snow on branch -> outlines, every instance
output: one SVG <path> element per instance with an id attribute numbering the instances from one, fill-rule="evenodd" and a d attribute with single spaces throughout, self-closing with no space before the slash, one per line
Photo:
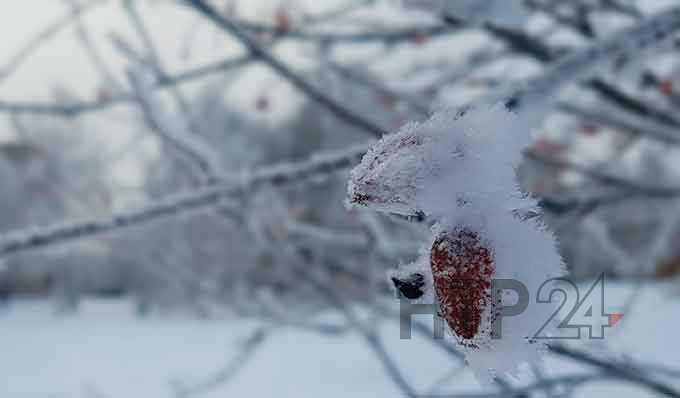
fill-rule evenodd
<path id="1" fill-rule="evenodd" d="M 531 338 L 555 309 L 550 305 L 530 306 L 520 315 L 503 321 L 502 338 L 496 338 L 494 325 L 503 306 L 492 291 L 493 280 L 508 279 L 519 280 L 531 292 L 536 292 L 543 282 L 563 274 L 563 268 L 553 235 L 535 220 L 524 220 L 517 216 L 515 209 L 536 207 L 536 202 L 518 190 L 515 180 L 515 170 L 529 141 L 529 127 L 522 118 L 508 111 L 501 103 L 493 107 L 473 108 L 462 115 L 452 111 L 438 113 L 425 123 L 408 125 L 398 133 L 386 136 L 370 149 L 360 164 L 352 172 L 349 187 L 350 202 L 384 212 L 410 215 L 421 212 L 436 223 L 430 240 L 423 249 L 421 257 L 415 263 L 403 267 L 393 275 L 398 282 L 411 280 L 413 275 L 422 275 L 424 296 L 411 298 L 427 303 L 437 303 L 455 339 L 454 343 L 466 354 L 466 362 L 486 378 L 485 369 L 500 373 L 514 371 L 519 363 L 535 360 L 545 347 Z"/>
<path id="2" fill-rule="evenodd" d="M 10 232 L 0 236 L 0 258 L 12 254 L 85 238 L 119 229 L 143 224 L 167 217 L 171 217 L 221 204 L 224 197 L 252 190 L 263 185 L 278 185 L 293 184 L 319 176 L 324 177 L 334 172 L 353 166 L 367 150 L 367 144 L 360 144 L 343 150 L 318 153 L 303 161 L 277 164 L 251 171 L 245 171 L 240 174 L 225 174 L 220 176 L 221 183 L 208 184 L 204 188 L 174 195 L 158 200 L 138 210 L 117 213 L 105 218 L 64 223 L 39 228 Z"/>
<path id="3" fill-rule="evenodd" d="M 128 75 L 141 108 L 148 123 L 164 140 L 180 152 L 186 155 L 194 161 L 205 175 L 212 178 L 222 170 L 220 155 L 212 148 L 201 141 L 199 136 L 192 132 L 184 119 L 168 115 L 162 107 L 162 104 L 153 96 L 153 88 L 157 83 L 151 70 L 142 66 L 130 68 Z"/>
<path id="4" fill-rule="evenodd" d="M 544 73 L 507 90 L 494 95 L 489 98 L 492 104 L 496 100 L 502 101 L 511 108 L 533 106 L 543 103 L 551 104 L 554 99 L 557 90 L 566 84 L 583 79 L 596 72 L 603 66 L 615 59 L 625 56 L 634 56 L 668 38 L 680 29 L 680 7 L 674 7 L 649 18 L 638 25 L 616 33 L 582 50 L 575 50 L 559 60 Z"/>
<path id="5" fill-rule="evenodd" d="M 482 196 L 492 196 L 514 190 L 514 169 L 521 159 L 521 150 L 529 144 L 529 134 L 520 134 L 527 126 L 520 125 L 521 119 L 499 106 L 487 109 L 471 109 L 463 118 L 453 111 L 440 112 L 423 124 L 408 124 L 399 133 L 386 136 L 371 148 L 362 161 L 352 172 L 352 181 L 349 186 L 350 203 L 367 206 L 376 210 L 405 215 L 412 215 L 422 212 L 433 217 L 444 216 L 451 208 L 451 204 L 462 204 Z"/>
<path id="6" fill-rule="evenodd" d="M 0 238 L 0 256 L 82 238 L 88 236 L 150 221 L 162 217 L 172 216 L 184 211 L 213 205 L 221 195 L 226 195 L 232 189 L 237 189 L 229 182 L 224 182 L 217 185 L 212 185 L 200 191 L 189 194 L 178 194 L 154 203 L 143 209 L 119 214 L 104 219 L 64 224 L 33 230 L 10 233 Z M 589 70 L 593 60 L 600 61 L 620 51 L 631 53 L 641 50 L 656 40 L 664 38 L 680 26 L 680 8 L 674 8 L 650 19 L 640 25 L 592 47 L 568 56 L 545 74 L 536 78 L 498 98 L 505 98 L 505 103 L 514 102 L 519 103 L 525 94 L 536 94 L 532 98 L 544 97 L 572 78 L 582 77 L 584 69 Z M 296 163 L 285 163 L 264 168 L 254 172 L 245 180 L 245 186 L 256 185 L 261 183 L 283 184 L 297 181 L 317 175 L 324 175 L 340 169 L 349 167 L 364 154 L 367 145 L 360 145 L 338 152 L 322 153 L 308 160 Z M 433 120 L 454 120 L 456 115 L 445 114 L 435 116 Z M 381 145 L 396 139 L 391 136 L 386 136 Z M 228 180 L 234 181 L 234 175 L 222 176 Z M 361 203 L 360 198 L 351 198 L 354 203 Z M 515 136 L 521 142 L 525 138 Z M 519 147 L 513 143 L 509 148 Z M 417 128 L 412 125 L 406 130 Z M 399 197 L 392 205 L 399 203 Z M 416 158 L 408 162 L 417 162 Z M 502 116 L 510 118 L 514 116 Z"/>
<path id="7" fill-rule="evenodd" d="M 452 17 L 467 23 L 480 24 L 489 22 L 498 23 L 507 26 L 519 26 L 526 21 L 528 15 L 528 11 L 520 2 L 516 2 L 504 0 L 458 0 L 453 1 L 447 0 L 404 0 L 403 3 L 406 7 L 423 10 L 448 17 Z"/>
<path id="8" fill-rule="evenodd" d="M 396 272 L 393 279 L 397 287 L 418 279 L 423 294 L 409 296 L 414 300 L 437 304 L 458 348 L 465 353 L 466 361 L 483 379 L 517 371 L 519 364 L 536 360 L 547 347 L 535 336 L 538 330 L 549 333 L 554 325 L 544 324 L 557 309 L 552 305 L 533 304 L 501 324 L 504 295 L 493 286 L 495 280 L 514 280 L 534 295 L 543 285 L 564 273 L 562 260 L 557 251 L 555 236 L 536 220 L 517 217 L 515 209 L 536 207 L 536 201 L 518 189 L 515 171 L 530 138 L 530 132 L 552 107 L 557 90 L 566 84 L 584 78 L 602 64 L 616 57 L 634 55 L 668 37 L 680 27 L 680 6 L 650 18 L 639 25 L 563 58 L 541 75 L 486 97 L 476 106 L 461 112 L 451 110 L 438 113 L 425 122 L 408 124 L 397 133 L 385 136 L 372 147 L 352 172 L 348 190 L 350 203 L 384 212 L 408 215 L 421 214 L 435 222 L 432 236 L 423 249 L 420 259 Z"/>
<path id="9" fill-rule="evenodd" d="M 356 114 L 342 104 L 339 103 L 311 84 L 300 75 L 292 70 L 259 43 L 236 23 L 229 18 L 224 16 L 207 2 L 202 0 L 184 0 L 185 3 L 210 20 L 217 26 L 234 37 L 255 57 L 267 65 L 278 74 L 304 93 L 311 99 L 318 103 L 333 114 L 339 119 L 359 128 L 376 137 L 382 136 L 386 132 L 383 128 L 372 121 Z"/>

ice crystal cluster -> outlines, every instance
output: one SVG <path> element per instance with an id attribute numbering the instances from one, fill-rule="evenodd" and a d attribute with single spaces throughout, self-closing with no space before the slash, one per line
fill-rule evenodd
<path id="1" fill-rule="evenodd" d="M 543 340 L 535 339 L 536 334 L 550 318 L 555 309 L 552 304 L 536 303 L 536 292 L 543 283 L 563 273 L 562 261 L 557 251 L 554 236 L 536 219 L 527 220 L 517 216 L 517 209 L 536 208 L 536 202 L 517 187 L 515 170 L 521 158 L 521 151 L 529 144 L 529 126 L 519 117 L 499 105 L 468 110 L 465 114 L 446 112 L 436 114 L 424 123 L 407 125 L 398 132 L 384 137 L 371 148 L 351 174 L 349 197 L 350 203 L 384 212 L 406 215 L 420 214 L 435 222 L 431 239 L 424 247 L 420 257 L 415 263 L 402 267 L 391 276 L 397 288 L 410 287 L 408 297 L 422 303 L 436 303 L 451 332 L 452 340 L 465 354 L 467 363 L 482 376 L 516 371 L 521 363 L 536 360 L 544 347 Z M 519 298 L 511 291 L 503 291 L 496 295 L 492 294 L 493 281 L 508 279 L 520 282 L 529 292 L 529 305 L 520 315 L 502 317 L 500 334 L 493 334 L 493 327 L 503 307 L 513 305 Z M 410 281 L 417 280 L 423 294 L 415 295 Z"/>

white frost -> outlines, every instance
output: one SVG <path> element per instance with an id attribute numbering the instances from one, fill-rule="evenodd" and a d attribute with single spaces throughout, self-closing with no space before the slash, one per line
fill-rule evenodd
<path id="1" fill-rule="evenodd" d="M 506 209 L 500 197 L 497 204 L 487 201 L 477 204 L 470 204 L 459 209 L 440 225 L 436 228 L 448 229 L 454 226 L 464 226 L 483 237 L 485 245 L 492 250 L 495 266 L 494 279 L 498 280 L 509 279 L 521 282 L 527 289 L 529 296 L 528 306 L 521 314 L 503 317 L 502 323 L 501 338 L 495 340 L 489 335 L 482 335 L 476 338 L 478 348 L 459 347 L 465 354 L 468 365 L 475 370 L 480 378 L 484 379 L 490 375 L 503 373 L 516 374 L 521 363 L 529 363 L 537 361 L 545 350 L 546 340 L 534 339 L 539 333 L 543 338 L 552 330 L 553 324 L 541 329 L 551 318 L 560 302 L 556 300 L 552 303 L 536 303 L 536 295 L 542 285 L 550 280 L 564 275 L 563 261 L 557 251 L 555 236 L 542 225 L 534 220 L 523 222 Z M 516 296 L 507 291 L 503 296 L 503 306 L 510 306 L 516 303 Z M 521 199 L 520 202 L 535 202 L 530 199 Z M 483 322 L 480 330 L 489 330 Z M 482 321 L 488 324 L 487 316 Z M 518 202 L 510 199 L 509 203 Z M 491 308 L 487 308 L 487 315 Z"/>
<path id="2" fill-rule="evenodd" d="M 540 332 L 544 337 L 548 330 L 542 328 L 556 310 L 553 304 L 536 303 L 536 294 L 543 283 L 564 273 L 562 260 L 557 251 L 555 238 L 537 219 L 525 220 L 517 216 L 516 210 L 536 208 L 537 202 L 521 192 L 517 186 L 515 170 L 521 159 L 522 150 L 530 143 L 529 124 L 501 106 L 483 107 L 470 110 L 462 116 L 449 112 L 441 112 L 422 124 L 410 124 L 395 134 L 386 136 L 370 149 L 361 162 L 352 172 L 349 192 L 352 203 L 385 212 L 404 214 L 424 213 L 429 219 L 436 221 L 432 238 L 425 246 L 420 258 L 412 264 L 401 267 L 391 275 L 397 277 L 417 272 L 425 276 L 426 294 L 416 301 L 423 303 L 436 303 L 430 264 L 430 247 L 440 233 L 462 227 L 480 236 L 483 245 L 492 252 L 495 269 L 492 279 L 507 279 L 522 282 L 530 296 L 528 306 L 520 315 L 503 317 L 500 340 L 490 335 L 493 309 L 490 302 L 483 311 L 482 322 L 471 344 L 469 340 L 460 345 L 460 338 L 453 341 L 465 355 L 467 362 L 483 380 L 502 373 L 516 374 L 519 364 L 536 361 L 545 347 L 544 342 L 532 340 Z M 502 296 L 504 306 L 514 305 L 513 299 L 506 297 L 509 291 Z"/>
<path id="3" fill-rule="evenodd" d="M 397 133 L 385 136 L 368 151 L 361 163 L 352 171 L 349 193 L 352 202 L 380 211 L 411 215 L 420 211 L 434 218 L 447 216 L 457 204 L 502 196 L 519 197 L 515 180 L 515 169 L 521 159 L 521 150 L 529 144 L 529 129 L 521 119 L 500 106 L 470 110 L 460 118 L 453 112 L 441 112 L 422 124 L 409 124 Z"/>

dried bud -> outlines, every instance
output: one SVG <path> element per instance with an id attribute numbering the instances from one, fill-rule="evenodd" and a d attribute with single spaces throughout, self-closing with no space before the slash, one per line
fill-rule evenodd
<path id="1" fill-rule="evenodd" d="M 428 42 L 429 38 L 427 35 L 420 32 L 418 32 L 413 36 L 412 40 L 414 44 L 420 46 L 425 44 Z"/>
<path id="2" fill-rule="evenodd" d="M 405 215 L 424 214 L 435 219 L 449 216 L 454 208 L 464 201 L 476 202 L 491 197 L 498 198 L 512 196 L 516 190 L 515 170 L 521 159 L 521 151 L 529 141 L 529 134 L 510 134 L 509 131 L 524 131 L 524 123 L 501 106 L 487 108 L 471 109 L 462 116 L 456 112 L 441 112 L 423 123 L 406 125 L 398 133 L 387 135 L 373 145 L 363 158 L 361 163 L 352 171 L 349 187 L 349 197 L 352 204 L 366 207 L 383 212 Z"/>
<path id="3" fill-rule="evenodd" d="M 259 96 L 256 101 L 255 106 L 256 109 L 261 112 L 266 112 L 268 109 L 269 111 L 270 103 L 269 99 L 265 96 Z"/>
<path id="4" fill-rule="evenodd" d="M 421 138 L 413 133 L 409 132 L 395 135 L 386 136 L 372 148 L 367 153 L 359 166 L 353 172 L 353 177 L 350 186 L 350 200 L 352 204 L 371 207 L 380 210 L 402 214 L 413 214 L 420 210 L 413 207 L 416 186 L 415 188 L 411 177 L 405 172 L 400 173 L 400 178 L 394 178 L 390 173 L 395 173 L 402 168 L 403 159 L 408 158 L 414 149 L 422 144 Z M 416 175 L 422 168 L 414 167 Z"/>
<path id="5" fill-rule="evenodd" d="M 663 80 L 659 85 L 659 89 L 662 94 L 666 96 L 670 96 L 674 94 L 674 86 L 672 81 L 670 80 Z"/>
<path id="6" fill-rule="evenodd" d="M 279 33 L 285 33 L 290 31 L 292 24 L 291 19 L 289 15 L 285 9 L 281 8 L 277 10 L 275 17 L 275 22 L 276 28 Z"/>
<path id="7" fill-rule="evenodd" d="M 584 125 L 583 123 L 581 130 L 585 135 L 589 136 L 593 136 L 597 135 L 600 131 L 597 125 L 586 123 Z"/>

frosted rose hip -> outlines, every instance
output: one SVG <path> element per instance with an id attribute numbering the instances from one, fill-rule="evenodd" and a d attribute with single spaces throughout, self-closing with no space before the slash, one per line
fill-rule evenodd
<path id="1" fill-rule="evenodd" d="M 444 232 L 432 244 L 430 262 L 432 270 L 435 290 L 440 306 L 441 312 L 447 323 L 457 337 L 467 340 L 471 340 L 478 335 L 484 310 L 491 302 L 491 282 L 495 269 L 493 253 L 481 243 L 479 235 L 465 228 Z M 466 342 L 466 346 L 474 346 L 474 342 Z"/>

